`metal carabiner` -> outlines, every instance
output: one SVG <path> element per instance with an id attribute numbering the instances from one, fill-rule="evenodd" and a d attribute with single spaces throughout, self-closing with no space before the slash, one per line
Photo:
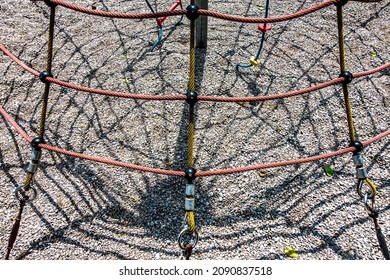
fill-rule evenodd
<path id="1" fill-rule="evenodd" d="M 179 233 L 178 238 L 178 242 L 179 246 L 182 250 L 186 250 L 186 245 L 190 244 L 192 247 L 193 248 L 196 246 L 199 239 L 199 236 L 197 231 L 196 230 L 191 234 L 190 235 L 189 230 L 188 226 L 187 226 L 183 228 L 183 230 Z M 183 242 L 183 240 L 185 236 L 188 236 L 190 240 L 190 242 Z"/>
<path id="2" fill-rule="evenodd" d="M 371 181 L 367 181 L 368 179 L 369 178 L 361 179 L 363 178 L 359 179 L 358 178 L 357 188 L 356 186 L 357 192 L 361 198 L 364 198 L 367 194 L 367 199 L 373 199 L 375 196 L 377 192 L 376 188 L 375 187 L 372 183 Z M 364 181 L 366 181 L 370 188 L 370 192 L 364 193 L 363 194 L 363 189 L 362 191 Z"/>
<path id="3" fill-rule="evenodd" d="M 30 185 L 29 190 L 24 190 L 24 185 L 22 184 L 15 188 L 14 193 L 16 198 L 20 201 L 24 200 L 26 202 L 30 202 L 37 198 L 37 190 L 32 186 L 34 185 Z"/>

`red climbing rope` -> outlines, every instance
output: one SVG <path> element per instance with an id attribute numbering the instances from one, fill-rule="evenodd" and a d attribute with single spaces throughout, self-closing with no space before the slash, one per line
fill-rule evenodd
<path id="1" fill-rule="evenodd" d="M 297 18 L 309 14 L 336 3 L 340 2 L 342 0 L 330 0 L 320 4 L 315 5 L 311 7 L 292 14 L 281 16 L 265 18 L 256 18 L 237 16 L 229 15 L 209 10 L 199 9 L 198 12 L 201 15 L 209 16 L 225 20 L 248 23 L 265 23 L 278 22 L 285 21 Z M 98 16 L 115 18 L 138 19 L 143 19 L 164 17 L 182 15 L 186 14 L 188 12 L 185 10 L 177 10 L 160 12 L 150 13 L 128 13 L 110 12 L 104 11 L 85 8 L 80 6 L 69 3 L 65 1 L 59 0 L 46 0 L 52 4 L 57 5 L 80 12 L 92 15 Z M 383 0 L 352 0 L 350 1 L 365 2 L 379 2 Z M 42 0 L 33 0 L 36 1 L 44 1 Z"/>
<path id="2" fill-rule="evenodd" d="M 125 19 L 144 19 L 164 17 L 182 15 L 186 14 L 186 10 L 179 10 L 167 11 L 151 13 L 128 13 L 110 12 L 99 10 L 89 9 L 60 0 L 46 0 L 52 4 L 64 7 L 69 9 L 87 14 L 104 17 L 118 18 Z M 36 1 L 44 1 L 42 0 L 33 0 Z"/>
<path id="3" fill-rule="evenodd" d="M 260 101 L 278 99 L 290 97 L 304 94 L 336 84 L 341 83 L 346 79 L 343 78 L 336 78 L 329 81 L 310 87 L 295 91 L 291 91 L 286 93 L 264 96 L 236 97 L 212 96 L 206 96 L 202 95 L 198 96 L 198 100 L 220 102 L 237 102 Z M 69 83 L 55 78 L 47 77 L 47 81 L 76 90 L 110 96 L 146 100 L 186 100 L 186 95 L 149 95 L 135 94 L 90 88 Z M 2 51 L 8 56 L 17 64 L 30 73 L 36 76 L 39 76 L 39 72 L 29 67 L 22 62 L 0 43 L 0 50 Z M 352 77 L 356 78 L 366 76 L 383 70 L 390 67 L 390 62 L 376 68 L 363 72 L 354 73 Z"/>
<path id="4" fill-rule="evenodd" d="M 310 157 L 286 161 L 255 165 L 221 170 L 197 171 L 196 176 L 198 177 L 224 175 L 254 170 L 265 169 L 298 164 L 307 163 L 312 161 L 316 161 L 355 151 L 355 147 L 349 147 L 337 151 Z M 185 176 L 185 172 L 146 167 L 112 160 L 94 156 L 87 155 L 71 151 L 66 150 L 46 144 L 39 144 L 39 147 L 58 153 L 78 158 L 107 164 L 126 168 L 140 171 L 172 176 L 183 177 Z M 0 113 L 21 135 L 25 139 L 30 143 L 33 139 L 18 125 L 4 109 L 0 105 Z M 363 146 L 366 146 L 383 138 L 390 135 L 390 129 L 374 137 L 362 142 Z"/>

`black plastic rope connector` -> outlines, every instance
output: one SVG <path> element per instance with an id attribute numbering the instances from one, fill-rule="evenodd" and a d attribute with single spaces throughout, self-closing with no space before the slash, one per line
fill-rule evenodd
<path id="1" fill-rule="evenodd" d="M 353 78 L 352 73 L 348 71 L 343 71 L 345 72 L 340 73 L 339 77 L 341 77 L 345 79 L 345 81 L 343 83 L 347 84 L 351 82 Z"/>
<path id="2" fill-rule="evenodd" d="M 192 20 L 196 20 L 199 16 L 198 9 L 199 11 L 199 7 L 195 5 L 190 5 L 186 7 L 187 12 L 186 15 L 188 19 Z"/>
<path id="3" fill-rule="evenodd" d="M 53 3 L 49 0 L 43 0 L 46 5 L 50 7 L 54 7 L 57 5 Z"/>
<path id="4" fill-rule="evenodd" d="M 44 142 L 43 138 L 41 138 L 37 137 L 33 139 L 31 143 L 32 148 L 37 151 L 41 151 L 41 147 L 40 149 L 39 144 L 44 144 Z"/>
<path id="5" fill-rule="evenodd" d="M 196 177 L 195 172 L 196 174 L 196 169 L 192 168 L 186 168 L 185 171 L 185 179 L 189 182 L 187 183 L 192 183 L 192 182 L 195 178 Z"/>
<path id="6" fill-rule="evenodd" d="M 194 105 L 198 100 L 198 96 L 197 92 L 193 91 L 187 91 L 187 97 L 186 102 L 191 105 Z"/>
<path id="7" fill-rule="evenodd" d="M 43 71 L 39 74 L 39 78 L 42 82 L 47 83 L 46 78 L 49 77 L 53 77 L 52 73 L 49 71 Z"/>
<path id="8" fill-rule="evenodd" d="M 351 147 L 355 147 L 356 150 L 352 153 L 355 155 L 359 154 L 361 153 L 363 149 L 363 145 L 362 142 L 358 141 L 353 141 L 348 145 Z"/>
<path id="9" fill-rule="evenodd" d="M 348 0 L 340 0 L 336 3 L 335 4 L 337 7 L 341 7 L 345 5 L 346 3 L 347 5 Z"/>

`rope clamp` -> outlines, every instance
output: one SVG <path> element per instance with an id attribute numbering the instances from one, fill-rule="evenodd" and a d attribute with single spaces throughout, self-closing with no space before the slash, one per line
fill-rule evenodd
<path id="1" fill-rule="evenodd" d="M 183 230 L 179 233 L 178 238 L 178 243 L 179 247 L 183 250 L 186 250 L 188 245 L 191 245 L 193 249 L 194 248 L 198 242 L 199 238 L 198 232 L 195 230 L 196 231 L 192 234 L 189 234 L 189 227 L 187 226 L 183 228 Z M 185 238 L 186 236 L 186 240 Z"/>
<path id="2" fill-rule="evenodd" d="M 348 71 L 343 71 L 345 72 L 341 72 L 339 76 L 340 77 L 345 79 L 343 83 L 347 84 L 351 82 L 353 78 L 352 73 Z"/>
<path id="3" fill-rule="evenodd" d="M 43 152 L 39 150 L 35 150 L 35 149 L 32 151 L 31 160 L 37 162 L 41 159 L 42 153 Z"/>
<path id="4" fill-rule="evenodd" d="M 356 174 L 358 179 L 363 179 L 367 178 L 367 172 L 365 168 L 363 167 L 358 167 L 360 168 L 356 168 Z"/>
<path id="5" fill-rule="evenodd" d="M 44 83 L 48 83 L 49 82 L 45 80 L 47 79 L 45 78 L 50 77 L 52 78 L 53 76 L 51 72 L 49 71 L 42 71 L 39 75 L 39 79 Z"/>
<path id="6" fill-rule="evenodd" d="M 187 91 L 187 92 L 186 96 L 187 94 L 186 102 L 191 105 L 192 105 L 196 104 L 198 100 L 198 96 L 197 92 L 193 91 Z"/>
<path id="7" fill-rule="evenodd" d="M 188 182 L 190 185 L 192 182 L 195 178 L 196 169 L 192 168 L 186 168 L 185 171 L 185 178 Z"/>
<path id="8" fill-rule="evenodd" d="M 258 26 L 258 30 L 262 32 L 263 33 L 264 33 L 272 29 L 272 28 L 271 24 L 267 23 L 260 23 Z"/>
<path id="9" fill-rule="evenodd" d="M 192 20 L 196 20 L 199 16 L 198 9 L 199 11 L 199 7 L 195 5 L 190 5 L 186 7 L 187 12 L 186 15 L 188 19 Z"/>
<path id="10" fill-rule="evenodd" d="M 355 149 L 356 150 L 352 153 L 355 155 L 356 155 L 360 154 L 363 150 L 363 146 L 362 142 L 358 141 L 352 141 L 349 145 L 350 147 L 354 147 Z"/>
<path id="11" fill-rule="evenodd" d="M 28 190 L 25 190 L 23 184 L 22 184 L 15 188 L 14 193 L 16 198 L 20 201 L 30 202 L 36 199 L 37 195 L 37 191 L 31 184 Z"/>

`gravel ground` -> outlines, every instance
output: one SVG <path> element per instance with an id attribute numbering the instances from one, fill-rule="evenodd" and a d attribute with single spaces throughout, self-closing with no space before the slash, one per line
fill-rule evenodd
<path id="1" fill-rule="evenodd" d="M 200 238 L 191 259 L 289 259 L 284 253 L 285 246 L 292 246 L 299 252 L 299 259 L 383 259 L 373 226 L 355 190 L 356 179 L 351 154 L 322 161 L 273 169 L 196 179 L 196 217 Z M 183 257 L 175 239 L 182 226 L 184 211 L 184 179 L 129 170 L 77 159 L 44 151 L 40 168 L 35 178 L 39 197 L 25 208 L 21 227 L 11 258 L 18 259 L 179 259 Z M 220 169 L 299 158 L 333 151 L 348 146 L 349 139 L 341 88 L 339 84 L 308 94 L 283 100 L 249 103 L 229 103 L 199 102 L 196 110 L 195 168 L 202 170 Z M 178 95 L 186 92 L 188 79 L 189 23 L 186 19 L 175 29 L 171 28 L 176 19 L 169 18 L 164 24 L 164 42 L 151 53 L 149 47 L 157 37 L 155 20 L 128 20 L 93 17 L 58 7 L 55 29 L 53 74 L 60 79 L 85 86 L 144 94 Z M 208 49 L 197 51 L 197 91 L 204 95 L 237 96 L 269 95 L 306 87 L 337 77 L 339 72 L 336 9 L 330 6 L 321 11 L 289 22 L 275 23 L 269 33 L 259 67 L 236 70 L 236 64 L 245 63 L 256 53 L 260 35 L 255 24 L 242 24 L 210 18 Z M 46 142 L 62 148 L 145 166 L 184 171 L 186 164 L 187 119 L 188 110 L 184 101 L 134 101 L 78 92 L 52 85 L 49 101 Z M 390 1 L 369 4 L 350 2 L 344 7 L 347 67 L 352 72 L 368 70 L 390 61 Z M 39 71 L 44 71 L 49 8 L 42 2 L 8 0 L 0 3 L 1 23 L 0 33 L 1 43 L 28 65 Z M 11 193 L 25 178 L 24 168 L 31 155 L 31 149 L 24 139 L 1 118 L 0 129 L 0 253 L 4 255 L 13 220 L 19 204 Z M 40 97 L 43 91 L 43 84 L 16 65 L 7 56 L 0 56 L 0 103 L 32 137 L 36 136 L 40 109 Z M 388 129 L 390 122 L 389 70 L 356 80 L 349 85 L 356 129 L 360 139 L 364 140 Z M 379 221 L 388 243 L 390 239 L 390 166 L 389 139 L 383 139 L 365 149 L 365 165 L 378 190 L 377 205 L 380 211 Z M 149 12 L 144 1 L 68 0 L 72 3 L 104 10 L 127 12 Z M 266 1 L 230 1 L 210 1 L 208 9 L 245 16 L 263 16 L 256 6 Z M 288 14 L 324 1 L 287 1 L 271 1 L 270 16 Z M 150 1 L 158 11 L 166 10 L 175 1 Z M 323 171 L 323 164 L 334 164 L 335 174 L 328 178 Z"/>

